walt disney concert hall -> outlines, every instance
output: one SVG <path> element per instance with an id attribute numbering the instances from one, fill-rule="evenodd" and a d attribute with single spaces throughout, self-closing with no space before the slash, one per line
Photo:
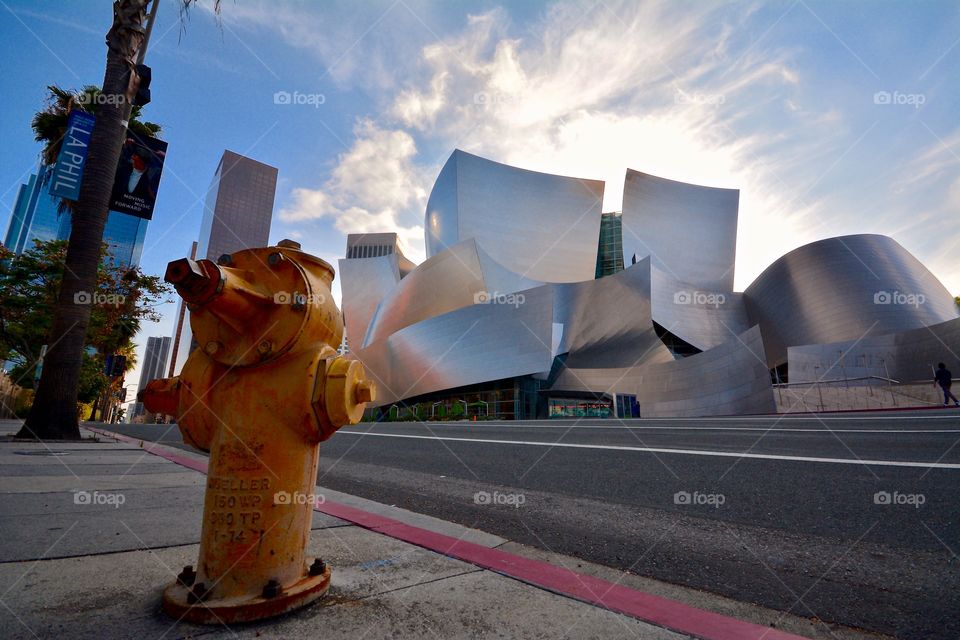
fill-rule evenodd
<path id="1" fill-rule="evenodd" d="M 601 211 L 605 182 L 527 171 L 456 150 L 440 172 L 429 198 L 425 218 L 426 260 L 417 266 L 403 256 L 394 233 L 350 235 L 340 267 L 348 348 L 378 382 L 378 410 L 395 418 L 673 417 L 766 414 L 778 412 L 906 406 L 935 402 L 930 366 L 940 361 L 960 371 L 960 310 L 945 286 L 922 264 L 891 237 L 864 234 L 825 239 L 797 248 L 775 261 L 741 293 L 733 290 L 740 191 L 684 183 L 627 169 L 621 212 Z"/>

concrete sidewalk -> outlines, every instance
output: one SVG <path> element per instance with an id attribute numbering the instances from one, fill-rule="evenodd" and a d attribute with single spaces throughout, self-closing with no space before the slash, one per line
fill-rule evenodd
<path id="1" fill-rule="evenodd" d="M 323 557 L 334 568 L 330 593 L 317 604 L 272 621 L 212 628 L 173 621 L 159 610 L 160 591 L 184 566 L 197 560 L 207 457 L 159 446 L 107 438 L 81 443 L 29 443 L 9 438 L 19 424 L 8 421 L 0 425 L 0 638 L 77 638 L 310 637 L 423 638 L 681 638 L 694 637 L 733 638 L 792 638 L 778 629 L 750 624 L 637 591 L 619 584 L 623 578 L 564 568 L 582 566 L 578 560 L 556 556 L 532 559 L 535 554 L 518 555 L 510 542 L 482 532 L 320 489 L 329 500 L 314 517 L 310 553 Z"/>

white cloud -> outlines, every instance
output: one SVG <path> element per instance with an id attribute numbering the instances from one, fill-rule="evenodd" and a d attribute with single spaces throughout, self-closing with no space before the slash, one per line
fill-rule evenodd
<path id="1" fill-rule="evenodd" d="M 606 180 L 605 210 L 620 209 L 624 171 L 629 167 L 669 178 L 742 189 L 738 283 L 742 287 L 773 259 L 805 239 L 813 239 L 799 222 L 810 209 L 797 203 L 792 210 L 787 205 L 791 196 L 769 161 L 759 167 L 756 158 L 771 141 L 766 135 L 738 135 L 726 122 L 750 116 L 773 102 L 780 112 L 786 96 L 757 98 L 758 92 L 792 91 L 802 80 L 785 59 L 759 51 L 745 55 L 730 71 L 729 42 L 718 43 L 707 36 L 722 19 L 710 7 L 686 8 L 680 17 L 669 4 L 624 5 L 614 11 L 598 6 L 584 14 L 578 6 L 559 4 L 546 16 L 534 35 L 512 39 L 507 15 L 499 10 L 472 17 L 464 31 L 422 49 L 419 75 L 397 95 L 384 118 L 451 152 L 455 146 L 503 162 L 534 170 Z M 435 162 L 424 171 L 432 180 L 440 166 Z M 727 39 L 733 28 L 723 25 Z M 823 118 L 814 111 L 806 117 Z"/>
<path id="2" fill-rule="evenodd" d="M 402 225 L 399 215 L 406 209 L 424 209 L 426 201 L 426 193 L 423 187 L 424 177 L 412 161 L 418 151 L 411 135 L 401 130 L 382 129 L 368 119 L 358 123 L 355 129 L 356 138 L 351 148 L 339 156 L 337 164 L 330 177 L 320 189 L 297 187 L 292 190 L 290 201 L 278 214 L 283 222 L 301 222 L 326 218 L 334 219 L 334 227 L 345 234 L 397 231 L 405 245 L 414 249 L 413 257 L 422 256 L 423 227 L 416 225 Z"/>
<path id="3" fill-rule="evenodd" d="M 798 52 L 778 44 L 776 33 L 754 42 L 756 11 L 716 4 L 624 3 L 619 5 L 556 3 L 538 20 L 519 29 L 502 8 L 467 18 L 465 28 L 420 48 L 418 56 L 395 56 L 390 65 L 397 87 L 384 90 L 377 113 L 357 127 L 355 144 L 339 160 L 321 189 L 298 187 L 280 217 L 288 221 L 329 217 L 342 232 L 398 231 L 415 258 L 423 256 L 422 219 L 426 197 L 443 162 L 454 147 L 528 169 L 606 180 L 604 210 L 619 210 L 624 172 L 627 167 L 669 178 L 741 190 L 736 287 L 743 289 L 767 264 L 798 245 L 841 232 L 877 231 L 858 207 L 817 189 L 826 173 L 841 171 L 851 144 L 863 130 L 850 131 L 847 114 L 832 103 L 823 86 L 812 87 L 794 58 Z M 920 178 L 949 165 L 948 158 L 931 152 Z M 427 157 L 420 148 L 440 155 Z"/>

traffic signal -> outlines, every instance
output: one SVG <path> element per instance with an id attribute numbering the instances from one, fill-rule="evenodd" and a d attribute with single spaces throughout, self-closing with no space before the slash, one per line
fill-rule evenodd
<path id="1" fill-rule="evenodd" d="M 114 355 L 108 356 L 109 368 L 108 375 L 112 377 L 119 377 L 124 374 L 126 361 L 126 357 L 122 355 Z"/>
<path id="2" fill-rule="evenodd" d="M 132 102 L 134 106 L 143 107 L 151 101 L 150 85 L 152 76 L 151 67 L 141 64 L 135 66 L 135 74 L 139 77 L 139 81 L 136 92 Z"/>

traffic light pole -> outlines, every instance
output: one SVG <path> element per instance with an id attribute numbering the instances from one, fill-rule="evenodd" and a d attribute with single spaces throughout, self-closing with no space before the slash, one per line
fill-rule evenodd
<path id="1" fill-rule="evenodd" d="M 153 0 L 147 20 L 143 42 L 139 50 L 136 64 L 143 64 L 150 38 L 153 28 L 158 7 L 160 3 L 160 0 Z"/>

